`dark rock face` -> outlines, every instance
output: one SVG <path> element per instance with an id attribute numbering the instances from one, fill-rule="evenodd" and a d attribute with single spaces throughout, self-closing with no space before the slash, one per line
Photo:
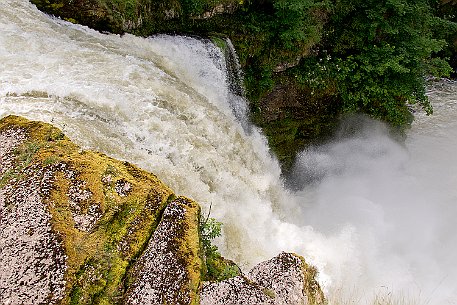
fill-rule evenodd
<path id="1" fill-rule="evenodd" d="M 149 304 L 197 304 L 197 297 L 200 284 L 200 277 L 202 264 L 198 234 L 199 217 L 200 209 L 196 203 L 184 197 L 180 197 L 169 203 L 164 212 L 161 221 L 155 232 L 147 248 L 134 268 L 132 277 L 135 279 L 127 294 L 126 305 Z"/>
<path id="2" fill-rule="evenodd" d="M 125 32 L 144 35 L 150 35 L 160 31 L 175 30 L 179 29 L 179 22 L 191 23 L 196 20 L 209 19 L 217 15 L 234 13 L 240 6 L 239 0 L 220 0 L 210 1 L 203 3 L 193 3 L 189 1 L 174 0 L 156 1 L 131 0 L 125 3 L 120 3 L 119 1 L 103 0 L 99 1 L 83 0 L 31 0 L 39 9 L 45 12 L 62 18 L 69 21 L 85 25 L 102 32 L 121 33 Z M 167 23 L 173 23 L 173 25 L 167 27 Z"/>
<path id="3" fill-rule="evenodd" d="M 325 298 L 315 278 L 316 270 L 305 262 L 303 258 L 291 253 L 282 253 L 277 256 L 267 261 L 260 263 L 251 269 L 247 275 L 238 276 L 234 278 L 218 283 L 208 283 L 204 285 L 201 296 L 201 304 L 209 305 L 224 304 L 268 304 L 287 305 L 292 304 L 297 305 L 304 304 L 325 304 Z"/>
<path id="4" fill-rule="evenodd" d="M 299 88 L 293 81 L 289 79 L 284 81 L 285 83 L 274 87 L 266 96 L 262 97 L 258 103 L 258 109 L 252 115 L 252 119 L 257 126 L 261 127 L 269 142 L 269 145 L 283 166 L 283 169 L 288 169 L 292 166 L 296 153 L 300 152 L 305 146 L 313 143 L 317 143 L 317 140 L 322 141 L 329 137 L 334 131 L 338 122 L 336 118 L 339 114 L 339 103 L 337 99 L 329 94 L 328 96 L 323 95 L 319 97 L 318 92 L 313 92 L 309 89 Z"/>

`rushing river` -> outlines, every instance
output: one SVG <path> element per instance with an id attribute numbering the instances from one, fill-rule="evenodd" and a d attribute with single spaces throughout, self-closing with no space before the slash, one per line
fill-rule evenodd
<path id="1" fill-rule="evenodd" d="M 130 36 L 107 35 L 45 16 L 26 0 L 3 0 L 0 9 L 0 117 L 11 114 L 53 123 L 84 148 L 94 149 L 120 159 L 127 160 L 153 172 L 179 194 L 189 196 L 201 203 L 205 211 L 224 223 L 223 236 L 217 242 L 222 253 L 247 268 L 284 250 L 297 252 L 317 266 L 320 272 L 319 279 L 333 304 L 363 304 L 368 300 L 407 300 L 396 304 L 457 304 L 457 270 L 454 262 L 457 256 L 457 84 L 440 82 L 429 91 L 435 109 L 435 115 L 428 117 L 419 114 L 404 146 L 389 138 L 383 125 L 358 116 L 345 122 L 333 142 L 323 146 L 310 148 L 299 155 L 295 170 L 293 192 L 284 186 L 277 161 L 270 156 L 265 139 L 255 128 L 245 128 L 242 100 L 234 96 L 228 89 L 225 62 L 220 51 L 208 42 L 182 37 L 161 36 L 146 39 Z"/>

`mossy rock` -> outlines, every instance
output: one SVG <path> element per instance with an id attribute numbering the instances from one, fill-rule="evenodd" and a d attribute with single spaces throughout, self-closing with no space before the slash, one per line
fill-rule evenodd
<path id="1" fill-rule="evenodd" d="M 161 222 L 154 233 L 150 243 L 141 258 L 136 264 L 129 275 L 130 287 L 127 293 L 126 304 L 130 305 L 151 304 L 174 304 L 178 305 L 199 304 L 198 300 L 201 283 L 202 261 L 202 255 L 199 237 L 200 209 L 199 205 L 190 199 L 183 197 L 178 197 L 171 202 L 164 211 Z"/>
<path id="2" fill-rule="evenodd" d="M 154 175 L 126 162 L 119 161 L 97 152 L 85 151 L 70 141 L 60 130 L 46 123 L 36 122 L 15 116 L 9 116 L 0 120 L 0 224 L 2 256 L 0 256 L 0 298 L 8 304 L 196 304 L 210 300 L 202 294 L 203 280 L 210 280 L 209 287 L 215 287 L 217 291 L 233 282 L 242 285 L 246 297 L 255 296 L 263 301 L 257 304 L 270 304 L 279 293 L 272 290 L 270 283 L 281 280 L 287 274 L 284 262 L 294 261 L 296 273 L 289 279 L 301 286 L 305 296 L 321 296 L 320 288 L 315 280 L 316 271 L 301 260 L 289 255 L 281 255 L 267 263 L 276 273 L 272 279 L 264 276 L 255 279 L 263 284 L 255 283 L 241 275 L 237 265 L 219 255 L 215 246 L 209 245 L 213 250 L 210 263 L 204 254 L 199 204 L 188 198 L 177 196 Z M 223 304 L 231 303 L 238 295 L 216 295 L 217 299 Z"/>
<path id="3" fill-rule="evenodd" d="M 323 305 L 327 305 L 327 302 L 318 283 L 315 279 L 317 275 L 317 270 L 313 267 L 305 262 L 304 258 L 293 253 L 287 253 L 283 252 L 269 260 L 260 263 L 253 267 L 247 274 L 243 274 L 220 282 L 210 282 L 204 284 L 201 295 L 201 305 L 217 305 L 230 304 L 237 305 L 248 304 L 269 305 L 278 304 Z"/>
<path id="4" fill-rule="evenodd" d="M 1 188 L 19 191 L 21 182 L 36 176 L 38 192 L 50 217 L 49 221 L 53 231 L 57 235 L 65 254 L 66 271 L 64 276 L 65 284 L 64 293 L 58 304 L 121 304 L 127 287 L 125 279 L 129 270 L 145 249 L 152 234 L 160 221 L 161 215 L 167 204 L 175 198 L 173 192 L 154 175 L 146 172 L 129 163 L 118 161 L 96 152 L 82 150 L 74 144 L 59 130 L 48 124 L 29 121 L 20 117 L 10 116 L 0 120 L 0 132 L 4 134 L 10 130 L 15 130 L 24 137 L 11 152 L 2 165 L 8 162 L 8 168 L 2 168 Z M 195 236 L 198 245 L 198 232 Z"/>

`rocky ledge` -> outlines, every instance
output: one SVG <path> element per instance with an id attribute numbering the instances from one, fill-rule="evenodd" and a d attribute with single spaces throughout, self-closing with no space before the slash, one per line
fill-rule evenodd
<path id="1" fill-rule="evenodd" d="M 223 281 L 216 283 L 204 283 L 201 296 L 201 304 L 209 305 L 228 304 L 266 304 L 289 305 L 326 304 L 324 296 L 315 278 L 316 270 L 305 262 L 303 258 L 295 254 L 283 252 L 277 256 L 265 262 L 260 263 L 250 270 L 247 275 L 242 275 Z"/>
<path id="2" fill-rule="evenodd" d="M 283 253 L 268 261 L 261 263 L 248 272 L 219 282 L 205 282 L 206 262 L 201 239 L 200 206 L 187 197 L 178 197 L 154 175 L 146 172 L 126 162 L 118 161 L 96 152 L 82 150 L 74 144 L 59 130 L 48 124 L 30 121 L 19 117 L 10 116 L 0 120 L 0 304 L 301 304 L 325 304 L 325 299 L 315 278 L 316 270 L 295 254 Z"/>

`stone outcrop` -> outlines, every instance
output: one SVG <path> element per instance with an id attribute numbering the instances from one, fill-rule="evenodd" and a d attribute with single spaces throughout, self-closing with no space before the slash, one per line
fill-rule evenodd
<path id="1" fill-rule="evenodd" d="M 288 253 L 282 253 L 277 256 L 267 261 L 260 263 L 250 270 L 247 276 L 253 281 L 268 290 L 274 292 L 274 304 L 324 304 L 325 300 L 324 296 L 315 278 L 317 273 L 316 269 L 306 263 L 304 259 L 296 254 Z"/>
<path id="2" fill-rule="evenodd" d="M 309 304 L 316 305 L 326 304 L 324 296 L 315 278 L 316 270 L 305 262 L 303 258 L 295 254 L 289 253 L 282 253 L 277 256 L 267 261 L 260 263 L 252 268 L 246 275 L 242 275 L 217 283 L 205 283 L 201 296 L 201 305 L 208 305 L 229 304 L 286 305 L 292 304 L 297 305 L 305 305 Z"/>
<path id="3" fill-rule="evenodd" d="M 154 176 L 126 162 L 118 161 L 96 152 L 84 151 L 74 144 L 59 130 L 48 124 L 30 121 L 19 117 L 10 116 L 0 120 L 0 304 L 4 305 L 35 304 L 284 304 L 323 304 L 324 298 L 314 278 L 316 271 L 296 255 L 284 253 L 253 268 L 249 273 L 218 282 L 202 282 L 205 277 L 205 262 L 200 233 L 200 206 L 187 197 L 176 197 L 171 190 Z"/>
<path id="4" fill-rule="evenodd" d="M 93 303 L 120 304 L 124 297 L 128 272 L 146 247 L 163 211 L 173 194 L 171 190 L 154 176 L 128 163 L 115 160 L 99 153 L 82 150 L 51 125 L 11 116 L 0 120 L 1 173 L 0 184 L 1 241 L 0 272 L 0 300 L 8 300 L 8 304 L 89 304 Z"/>
<path id="5" fill-rule="evenodd" d="M 196 203 L 184 197 L 179 197 L 168 204 L 163 214 L 162 219 L 153 236 L 147 248 L 134 268 L 133 275 L 134 280 L 127 294 L 126 303 L 130 305 L 151 304 L 197 304 L 198 294 L 200 286 L 200 278 L 202 266 L 201 254 L 199 242 L 195 237 L 199 234 L 198 230 L 200 209 Z"/>
<path id="6" fill-rule="evenodd" d="M 65 285 L 64 274 L 66 270 L 66 257 L 61 240 L 51 229 L 51 215 L 47 210 L 39 192 L 43 174 L 43 169 L 32 167 L 22 170 L 23 178 L 15 177 L 18 173 L 14 170 L 16 149 L 23 144 L 26 138 L 25 130 L 18 128 L 11 128 L 0 131 L 0 172 L 2 176 L 0 184 L 0 304 L 54 304 L 61 299 L 64 293 Z M 10 182 L 5 181 L 9 178 Z"/>

